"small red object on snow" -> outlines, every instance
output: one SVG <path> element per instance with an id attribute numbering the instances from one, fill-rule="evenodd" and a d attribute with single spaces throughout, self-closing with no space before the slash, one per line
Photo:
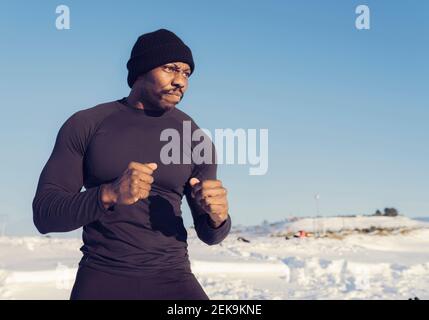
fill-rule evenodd
<path id="1" fill-rule="evenodd" d="M 307 233 L 305 231 L 301 230 L 299 231 L 296 233 L 295 233 L 294 237 L 298 238 L 302 238 L 307 237 Z"/>

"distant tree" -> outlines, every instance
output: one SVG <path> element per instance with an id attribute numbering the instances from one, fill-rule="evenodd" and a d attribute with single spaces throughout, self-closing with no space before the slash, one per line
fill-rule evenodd
<path id="1" fill-rule="evenodd" d="M 393 217 L 398 216 L 398 212 L 397 209 L 393 208 L 385 208 L 384 211 L 384 216 L 386 216 Z"/>
<path id="2" fill-rule="evenodd" d="M 374 215 L 375 216 L 382 216 L 382 212 L 381 211 L 377 209 L 377 210 Z"/>

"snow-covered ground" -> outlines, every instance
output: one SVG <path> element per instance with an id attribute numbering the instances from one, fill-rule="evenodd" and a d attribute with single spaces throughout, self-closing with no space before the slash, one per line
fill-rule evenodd
<path id="1" fill-rule="evenodd" d="M 406 299 L 417 296 L 421 299 L 429 299 L 429 223 L 402 217 L 334 217 L 321 219 L 294 219 L 271 224 L 267 223 L 258 226 L 248 227 L 235 226 L 226 240 L 221 245 L 207 246 L 196 237 L 193 229 L 189 230 L 189 251 L 193 271 L 211 299 Z M 40 237 L 0 237 L 0 299 L 68 299 L 81 255 L 80 250 L 81 239 L 64 239 Z M 300 230 L 304 230 L 322 237 L 297 238 L 284 236 Z M 239 236 L 249 242 L 238 240 Z"/>

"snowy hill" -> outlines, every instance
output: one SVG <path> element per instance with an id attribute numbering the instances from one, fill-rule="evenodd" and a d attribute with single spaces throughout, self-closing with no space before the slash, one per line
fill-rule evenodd
<path id="1" fill-rule="evenodd" d="M 409 231 L 421 228 L 429 227 L 429 222 L 415 220 L 402 216 L 393 217 L 375 216 L 345 216 L 341 217 L 329 217 L 307 218 L 290 218 L 282 221 L 269 224 L 267 223 L 261 225 L 248 227 L 235 226 L 233 230 L 235 232 L 263 235 L 280 236 L 296 232 L 302 230 L 313 233 L 328 232 L 335 233 L 342 232 L 350 234 L 353 231 L 358 232 L 368 232 L 379 229 L 386 230 L 394 233 L 394 231 Z"/>
<path id="2" fill-rule="evenodd" d="M 417 296 L 421 299 L 429 299 L 429 224 L 403 217 L 337 217 L 321 219 L 291 219 L 281 222 L 250 227 L 235 226 L 233 231 L 221 245 L 207 246 L 196 237 L 193 229 L 189 230 L 189 251 L 193 271 L 211 299 L 406 299 Z M 0 241 L 0 299 L 68 299 L 80 256 L 81 239 L 60 239 L 41 237 L 2 237 Z M 376 228 L 390 230 L 389 234 L 354 232 L 341 239 L 328 237 L 294 238 L 288 240 L 280 235 L 301 230 L 317 232 L 322 226 L 325 232 L 343 232 L 347 230 L 372 230 Z M 249 242 L 238 240 L 239 236 Z"/>

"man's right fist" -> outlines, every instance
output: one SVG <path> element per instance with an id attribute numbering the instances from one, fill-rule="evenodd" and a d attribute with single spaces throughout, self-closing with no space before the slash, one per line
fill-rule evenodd
<path id="1" fill-rule="evenodd" d="M 115 204 L 121 204 L 130 205 L 135 203 L 141 199 L 146 199 L 149 195 L 151 188 L 151 184 L 153 183 L 154 179 L 152 175 L 157 168 L 157 163 L 145 163 L 145 164 L 133 161 L 129 163 L 127 169 L 123 172 L 121 176 L 111 183 L 102 185 L 102 200 L 103 204 L 106 209 Z"/>

